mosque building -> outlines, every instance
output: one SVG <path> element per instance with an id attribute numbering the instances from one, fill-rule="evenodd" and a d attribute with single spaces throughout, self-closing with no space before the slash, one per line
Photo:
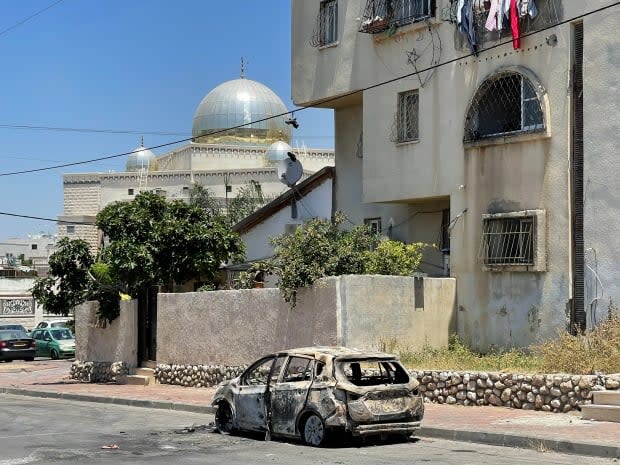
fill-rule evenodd
<path id="1" fill-rule="evenodd" d="M 334 151 L 326 149 L 312 149 L 294 150 L 290 147 L 292 128 L 283 115 L 289 112 L 281 99 L 267 86 L 244 77 L 242 72 L 241 78 L 222 83 L 204 97 L 195 111 L 192 127 L 192 142 L 158 156 L 146 148 L 143 143 L 127 157 L 126 172 L 64 174 L 63 179 L 64 211 L 59 217 L 58 237 L 80 238 L 87 240 L 93 250 L 97 250 L 101 242 L 100 232 L 94 224 L 97 213 L 107 205 L 116 201 L 131 200 L 141 191 L 151 191 L 170 199 L 189 199 L 191 186 L 198 184 L 207 188 L 223 203 L 235 196 L 239 189 L 251 181 L 259 182 L 266 198 L 278 196 L 288 189 L 277 177 L 277 163 L 287 157 L 287 152 L 294 151 L 304 168 L 303 180 L 324 167 L 334 165 Z"/>

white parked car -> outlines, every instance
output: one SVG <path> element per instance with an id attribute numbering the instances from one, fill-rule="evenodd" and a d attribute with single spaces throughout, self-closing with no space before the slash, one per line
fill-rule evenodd
<path id="1" fill-rule="evenodd" d="M 67 320 L 43 320 L 33 329 L 59 328 L 63 328 L 66 327 Z"/>

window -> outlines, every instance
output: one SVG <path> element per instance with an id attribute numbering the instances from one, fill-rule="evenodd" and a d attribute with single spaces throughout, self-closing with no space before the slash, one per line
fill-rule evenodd
<path id="1" fill-rule="evenodd" d="M 67 234 L 75 234 L 75 226 L 73 225 L 68 225 L 66 228 Z"/>
<path id="2" fill-rule="evenodd" d="M 372 233 L 377 234 L 381 234 L 382 230 L 382 225 L 381 218 L 368 218 L 364 219 L 364 224 L 369 226 Z"/>
<path id="3" fill-rule="evenodd" d="M 337 0 L 323 0 L 320 3 L 318 16 L 312 38 L 310 42 L 312 46 L 319 47 L 335 43 L 337 42 L 338 38 L 337 29 L 338 31 L 338 5 Z"/>
<path id="4" fill-rule="evenodd" d="M 519 133 L 544 131 L 545 127 L 541 103 L 533 85 L 524 75 L 513 71 L 506 71 L 497 74 L 483 82 L 473 99 L 468 112 L 466 122 L 464 141 L 468 142 L 486 138 L 505 136 Z"/>
<path id="5" fill-rule="evenodd" d="M 418 90 L 398 93 L 398 105 L 396 117 L 396 134 L 394 140 L 397 143 L 415 141 L 419 139 L 418 123 L 419 101 Z"/>
<path id="6" fill-rule="evenodd" d="M 134 190 L 135 189 L 132 188 L 128 189 L 128 195 L 134 195 Z"/>
<path id="7" fill-rule="evenodd" d="M 515 270 L 524 269 L 534 271 L 544 271 L 544 211 L 534 210 L 530 211 L 483 215 L 482 235 L 479 258 L 483 265 L 489 268 L 516 266 Z"/>
<path id="8" fill-rule="evenodd" d="M 226 193 L 231 193 L 232 191 L 232 186 L 230 185 L 226 185 L 225 188 Z"/>
<path id="9" fill-rule="evenodd" d="M 31 244 L 31 250 L 36 250 L 38 249 L 38 245 L 36 244 Z"/>
<path id="10" fill-rule="evenodd" d="M 267 381 L 273 362 L 273 358 L 269 357 L 271 358 L 261 360 L 257 362 L 254 366 L 249 369 L 243 377 L 242 382 L 243 385 L 266 385 Z"/>
<path id="11" fill-rule="evenodd" d="M 307 358 L 299 357 L 291 357 L 284 372 L 282 382 L 285 383 L 306 381 L 310 381 L 312 378 L 312 360 Z"/>
<path id="12" fill-rule="evenodd" d="M 377 33 L 385 31 L 391 28 L 405 25 L 424 20 L 430 17 L 434 8 L 432 0 L 368 0 L 366 4 L 359 31 L 367 33 Z"/>

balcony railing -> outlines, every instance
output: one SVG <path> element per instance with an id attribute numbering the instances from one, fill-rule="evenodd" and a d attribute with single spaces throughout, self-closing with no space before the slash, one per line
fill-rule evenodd
<path id="1" fill-rule="evenodd" d="M 359 32 L 375 34 L 409 24 L 427 19 L 433 15 L 433 0 L 368 0 L 361 20 Z"/>

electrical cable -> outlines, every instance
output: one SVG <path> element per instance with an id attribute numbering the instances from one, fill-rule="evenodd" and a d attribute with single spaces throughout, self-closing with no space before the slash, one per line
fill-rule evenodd
<path id="1" fill-rule="evenodd" d="M 1 36 L 16 28 L 30 20 L 50 9 L 63 1 L 64 0 L 57 0 L 55 2 L 40 10 L 21 20 L 13 25 L 6 28 L 0 31 L 0 36 Z"/>
<path id="2" fill-rule="evenodd" d="M 475 56 L 472 52 L 464 55 L 403 75 L 333 97 L 326 98 L 318 101 L 312 105 L 302 106 L 298 108 L 240 125 L 211 132 L 203 135 L 204 136 L 220 134 L 231 130 L 238 129 L 251 125 L 288 115 L 292 112 L 297 112 L 312 108 L 320 107 L 328 103 L 333 102 L 402 80 L 429 71 Z M 35 169 L 10 172 L 0 173 L 0 177 L 15 175 L 26 174 L 91 163 L 95 161 L 99 161 L 122 157 L 136 152 L 133 151 L 81 161 Z M 616 2 L 556 23 L 537 30 L 520 35 L 520 38 L 525 38 L 592 15 L 620 5 L 620 0 Z M 146 148 L 149 150 L 170 146 L 185 142 L 191 141 L 195 138 L 190 137 Z M 478 55 L 483 53 L 513 43 L 511 39 L 478 50 Z"/>
<path id="3" fill-rule="evenodd" d="M 0 210 L 0 215 L 29 219 L 48 221 L 60 224 L 77 225 L 95 225 L 95 222 L 89 222 L 69 221 L 54 219 L 42 217 L 33 216 L 18 214 L 6 212 L 1 212 Z"/>

